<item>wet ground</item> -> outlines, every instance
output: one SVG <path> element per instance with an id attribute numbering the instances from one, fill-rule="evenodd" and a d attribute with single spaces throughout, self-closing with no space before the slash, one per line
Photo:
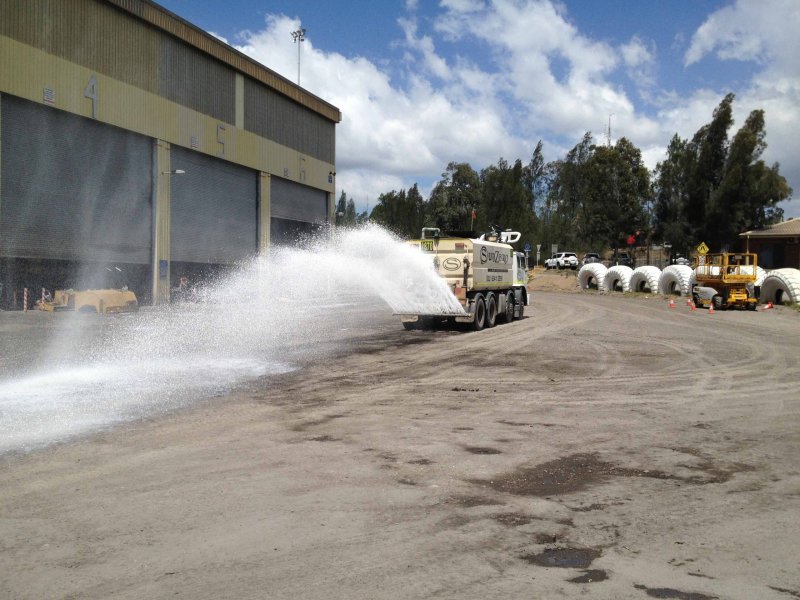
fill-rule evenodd
<path id="1" fill-rule="evenodd" d="M 4 455 L 0 462 L 0 596 L 18 598 L 130 598 L 174 596 L 192 598 L 569 598 L 784 599 L 800 598 L 800 468 L 796 465 L 800 450 L 800 314 L 790 309 L 729 313 L 668 309 L 664 299 L 539 291 L 524 320 L 479 333 L 405 331 L 389 314 L 372 314 L 365 328 L 342 327 L 340 345 L 333 336 L 296 371 L 249 383 L 232 394 L 25 455 Z"/>

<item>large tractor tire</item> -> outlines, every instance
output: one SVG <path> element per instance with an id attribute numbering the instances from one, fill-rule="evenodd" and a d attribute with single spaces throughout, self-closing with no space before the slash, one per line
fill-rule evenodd
<path id="1" fill-rule="evenodd" d="M 760 302 L 764 303 L 769 302 L 776 304 L 791 304 L 800 303 L 800 270 L 792 268 L 783 268 L 768 272 L 761 285 L 761 291 Z"/>
<path id="2" fill-rule="evenodd" d="M 756 293 L 754 288 L 762 285 L 767 273 L 764 269 L 760 267 L 756 267 L 756 278 L 755 282 L 747 284 L 746 287 L 748 292 L 751 297 Z"/>
<path id="3" fill-rule="evenodd" d="M 642 266 L 636 268 L 632 274 L 629 283 L 629 290 L 635 292 L 648 292 L 654 294 L 660 293 L 658 285 L 661 271 L 658 267 L 652 266 Z"/>
<path id="4" fill-rule="evenodd" d="M 670 265 L 663 270 L 659 278 L 659 292 L 664 295 L 672 295 L 687 296 L 691 291 L 691 287 L 694 277 L 694 272 L 691 267 L 684 265 Z"/>
<path id="5" fill-rule="evenodd" d="M 578 274 L 578 281 L 581 289 L 596 289 L 599 291 L 605 291 L 604 279 L 608 269 L 602 263 L 590 263 L 582 266 Z"/>
<path id="6" fill-rule="evenodd" d="M 626 292 L 630 291 L 630 280 L 634 270 L 625 265 L 616 265 L 608 269 L 604 279 L 604 288 L 608 291 L 617 291 Z"/>

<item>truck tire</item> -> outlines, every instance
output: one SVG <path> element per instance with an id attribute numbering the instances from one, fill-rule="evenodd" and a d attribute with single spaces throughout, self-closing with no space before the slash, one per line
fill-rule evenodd
<path id="1" fill-rule="evenodd" d="M 660 291 L 658 285 L 661 271 L 658 267 L 652 266 L 642 266 L 634 269 L 629 282 L 630 291 L 637 292 L 647 292 L 656 294 Z"/>
<path id="2" fill-rule="evenodd" d="M 604 278 L 604 287 L 606 291 L 617 291 L 626 292 L 630 291 L 630 280 L 634 270 L 629 267 L 624 265 L 617 265 L 608 269 L 608 270 Z"/>
<path id="3" fill-rule="evenodd" d="M 509 290 L 505 295 L 505 308 L 504 312 L 497 316 L 505 323 L 510 323 L 513 321 L 515 308 L 514 303 L 514 295 L 513 290 Z"/>
<path id="4" fill-rule="evenodd" d="M 688 265 L 670 265 L 661 272 L 658 285 L 659 292 L 664 295 L 674 295 L 684 296 L 689 294 L 694 277 L 694 271 Z"/>
<path id="5" fill-rule="evenodd" d="M 472 324 L 473 331 L 480 331 L 485 328 L 486 320 L 486 307 L 484 297 L 482 294 L 476 294 L 473 300 L 474 310 L 474 320 Z"/>
<path id="6" fill-rule="evenodd" d="M 486 296 L 486 327 L 491 328 L 496 325 L 497 315 L 497 300 L 496 295 L 492 292 L 488 292 Z"/>
<path id="7" fill-rule="evenodd" d="M 800 303 L 800 270 L 792 268 L 781 268 L 769 272 L 764 279 L 761 285 L 761 294 L 760 299 L 761 303 L 772 302 L 775 304 L 796 303 Z"/>
<path id="8" fill-rule="evenodd" d="M 581 290 L 590 289 L 594 288 L 600 291 L 605 291 L 604 279 L 608 269 L 602 263 L 590 263 L 583 266 L 578 273 L 578 279 Z"/>
<path id="9" fill-rule="evenodd" d="M 519 320 L 523 318 L 526 298 L 523 292 L 519 290 L 515 290 L 514 294 L 515 302 L 515 318 Z"/>

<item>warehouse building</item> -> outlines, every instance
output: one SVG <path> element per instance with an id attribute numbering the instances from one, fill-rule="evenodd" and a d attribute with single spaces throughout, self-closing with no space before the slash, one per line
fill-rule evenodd
<path id="1" fill-rule="evenodd" d="M 166 303 L 182 276 L 194 280 L 227 270 L 271 245 L 287 243 L 330 222 L 334 208 L 335 126 L 341 119 L 341 111 L 149 0 L 2 0 L 0 10 L 0 308 L 21 308 L 22 288 L 107 287 L 110 272 L 136 292 L 141 303 Z"/>

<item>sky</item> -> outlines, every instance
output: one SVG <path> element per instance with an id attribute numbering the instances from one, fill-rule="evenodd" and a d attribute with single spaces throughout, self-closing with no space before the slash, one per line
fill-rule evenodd
<path id="1" fill-rule="evenodd" d="M 736 94 L 731 138 L 753 109 L 765 110 L 767 148 L 762 158 L 770 165 L 774 162 L 800 197 L 800 22 L 800 0 L 347 0 L 158 0 L 161 5 L 290 80 L 299 85 L 342 110 L 342 121 L 336 128 L 336 199 L 343 190 L 361 211 L 373 208 L 380 193 L 410 188 L 416 182 L 425 198 L 451 162 L 467 162 L 477 171 L 503 160 L 527 162 L 541 139 L 546 161 L 562 158 L 589 130 L 598 144 L 626 137 L 640 149 L 651 171 L 663 158 L 672 135 L 688 138 L 712 119 L 713 111 L 728 91 Z M 800 217 L 800 200 L 782 202 L 786 217 Z M 305 28 L 305 41 L 295 42 L 290 32 Z"/>

